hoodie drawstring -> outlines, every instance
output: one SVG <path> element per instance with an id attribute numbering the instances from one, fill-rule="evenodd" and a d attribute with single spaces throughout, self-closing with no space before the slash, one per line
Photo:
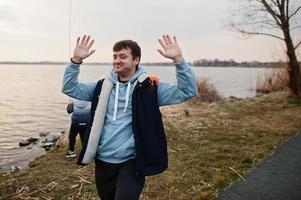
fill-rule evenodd
<path id="1" fill-rule="evenodd" d="M 127 87 L 126 96 L 125 103 L 124 112 L 126 112 L 128 106 L 129 98 L 130 93 L 129 95 L 130 91 L 131 84 L 132 83 L 128 82 Z"/>
<path id="2" fill-rule="evenodd" d="M 116 87 L 115 102 L 114 106 L 114 110 L 113 121 L 116 121 L 117 115 L 118 102 L 119 94 L 119 83 L 117 80 Z"/>
<path id="3" fill-rule="evenodd" d="M 113 121 L 116 121 L 117 117 L 118 104 L 119 94 L 120 83 L 118 82 L 116 82 L 116 90 L 115 99 L 114 110 Z M 130 93 L 131 84 L 132 83 L 128 82 L 127 87 L 125 101 L 124 112 L 128 111 L 127 110 L 127 108 L 129 103 L 129 99 Z"/>

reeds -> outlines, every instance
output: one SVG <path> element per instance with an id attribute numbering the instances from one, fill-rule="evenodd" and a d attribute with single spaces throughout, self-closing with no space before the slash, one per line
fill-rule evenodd
<path id="1" fill-rule="evenodd" d="M 208 102 L 218 101 L 222 99 L 221 95 L 219 94 L 214 86 L 208 82 L 208 79 L 204 78 L 198 78 L 197 83 L 198 93 L 198 97 L 197 95 L 196 99 L 201 101 Z"/>
<path id="2" fill-rule="evenodd" d="M 265 73 L 263 77 L 257 79 L 257 83 L 256 90 L 257 95 L 267 94 L 272 92 L 288 90 L 288 81 L 289 83 L 288 68 L 285 66 L 280 69 L 281 70 L 278 69 L 268 73 Z"/>

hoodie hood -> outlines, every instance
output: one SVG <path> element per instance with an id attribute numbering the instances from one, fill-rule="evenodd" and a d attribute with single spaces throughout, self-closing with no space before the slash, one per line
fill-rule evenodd
<path id="1" fill-rule="evenodd" d="M 138 81 L 138 79 L 141 75 L 145 74 L 145 71 L 138 65 L 137 69 L 135 73 L 130 79 L 130 80 L 125 83 L 120 83 L 118 80 L 118 74 L 112 70 L 109 76 L 109 79 L 113 82 L 115 89 L 115 97 L 114 108 L 113 121 L 116 121 L 117 117 L 118 102 L 119 96 L 119 92 L 120 86 L 125 86 L 127 87 L 125 97 L 124 113 L 125 111 L 126 113 L 129 101 L 129 98 L 132 93 L 134 88 Z"/>

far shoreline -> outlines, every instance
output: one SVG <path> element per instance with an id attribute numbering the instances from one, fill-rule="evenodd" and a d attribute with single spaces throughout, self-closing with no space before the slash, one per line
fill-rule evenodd
<path id="1" fill-rule="evenodd" d="M 216 61 L 201 63 L 199 63 L 196 61 L 192 62 L 187 62 L 193 67 L 213 67 L 234 68 L 281 68 L 285 66 L 285 62 L 256 62 L 258 61 L 250 62 L 240 62 Z M 1 61 L 0 65 L 67 65 L 68 63 L 69 62 L 53 61 L 37 61 L 33 62 L 13 61 Z M 170 62 L 143 62 L 140 64 L 146 67 L 151 66 L 174 66 L 174 63 Z M 113 63 L 107 62 L 85 62 L 84 65 L 110 65 Z"/>

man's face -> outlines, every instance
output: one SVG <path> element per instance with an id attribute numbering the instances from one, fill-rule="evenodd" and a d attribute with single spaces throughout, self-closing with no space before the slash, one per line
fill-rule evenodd
<path id="1" fill-rule="evenodd" d="M 136 66 L 139 62 L 139 58 L 138 57 L 133 60 L 133 57 L 131 53 L 131 49 L 127 48 L 119 51 L 113 52 L 113 70 L 119 75 L 124 77 L 127 76 L 134 74 L 136 67 Z"/>

